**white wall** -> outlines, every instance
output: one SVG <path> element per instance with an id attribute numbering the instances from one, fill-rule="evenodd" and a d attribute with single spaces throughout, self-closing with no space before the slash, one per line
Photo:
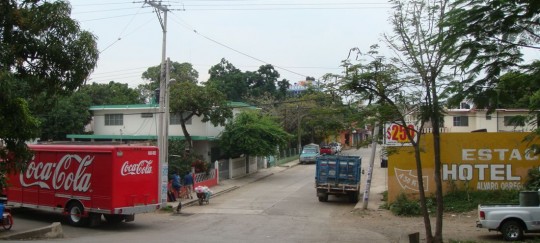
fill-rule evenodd
<path id="1" fill-rule="evenodd" d="M 157 109 L 108 109 L 106 110 L 94 110 L 94 125 L 93 123 L 94 134 L 99 135 L 156 135 L 158 132 L 158 116 L 156 112 Z M 219 136 L 224 127 L 222 126 L 214 126 L 212 123 L 208 122 L 203 123 L 201 117 L 193 116 L 191 124 L 186 124 L 186 127 L 191 136 L 202 136 L 215 137 Z M 123 125 L 113 126 L 105 126 L 105 114 L 123 114 Z M 169 136 L 184 136 L 180 123 L 179 124 L 169 125 Z M 149 118 L 142 118 L 140 113 L 154 113 L 153 117 Z"/>
<path id="2" fill-rule="evenodd" d="M 444 124 L 448 132 L 469 132 L 480 129 L 485 129 L 489 132 L 506 132 L 531 131 L 535 127 L 530 125 L 524 127 L 504 126 L 504 116 L 528 115 L 528 110 L 497 110 L 489 114 L 491 117 L 490 121 L 486 119 L 487 114 L 487 110 L 465 109 L 448 109 L 444 119 Z M 453 116 L 467 116 L 469 119 L 469 126 L 466 127 L 462 126 L 453 126 Z"/>

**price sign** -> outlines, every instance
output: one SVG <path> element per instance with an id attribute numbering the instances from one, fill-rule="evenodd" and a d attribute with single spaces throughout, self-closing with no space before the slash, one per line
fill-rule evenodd
<path id="1" fill-rule="evenodd" d="M 385 137 L 385 144 L 389 146 L 411 146 L 411 144 L 407 135 L 407 131 L 410 134 L 413 139 L 416 139 L 417 134 L 415 125 L 413 124 L 409 124 L 407 125 L 407 129 L 401 125 L 399 124 L 392 123 L 388 123 L 385 127 L 386 132 Z"/>

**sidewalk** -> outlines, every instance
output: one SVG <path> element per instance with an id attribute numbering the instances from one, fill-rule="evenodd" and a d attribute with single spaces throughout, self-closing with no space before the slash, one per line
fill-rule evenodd
<path id="1" fill-rule="evenodd" d="M 229 192 L 239 188 L 243 186 L 257 181 L 265 178 L 274 174 L 288 169 L 299 164 L 299 160 L 295 160 L 290 162 L 264 169 L 260 169 L 256 172 L 241 177 L 230 179 L 224 180 L 220 180 L 218 185 L 210 187 L 210 189 L 212 192 L 211 198 L 227 192 Z M 193 199 L 180 199 L 183 207 L 198 203 L 198 199 L 193 192 Z M 178 205 L 178 201 L 176 202 L 167 202 L 167 206 L 174 208 Z"/>

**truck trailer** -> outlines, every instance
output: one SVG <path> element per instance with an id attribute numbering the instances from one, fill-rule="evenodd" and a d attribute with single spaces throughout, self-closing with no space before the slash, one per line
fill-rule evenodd
<path id="1" fill-rule="evenodd" d="M 316 161 L 316 168 L 315 185 L 318 199 L 322 202 L 328 201 L 328 195 L 344 196 L 348 196 L 350 202 L 355 203 L 359 202 L 361 178 L 361 158 L 357 156 L 319 156 Z"/>
<path id="2" fill-rule="evenodd" d="M 154 146 L 101 145 L 28 145 L 34 154 L 25 171 L 8 176 L 8 185 L 6 189 L 7 205 L 15 207 L 24 207 L 61 213 L 65 215 L 68 223 L 75 226 L 94 225 L 99 224 L 102 214 L 108 222 L 116 223 L 123 221 L 128 222 L 134 220 L 135 214 L 152 212 L 160 207 L 158 191 L 159 175 L 158 148 Z"/>

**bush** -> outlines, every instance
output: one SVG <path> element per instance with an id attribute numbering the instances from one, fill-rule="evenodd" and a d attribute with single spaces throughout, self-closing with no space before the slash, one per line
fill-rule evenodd
<path id="1" fill-rule="evenodd" d="M 529 168 L 526 181 L 524 185 L 525 189 L 530 190 L 536 191 L 540 189 L 540 168 L 538 167 L 534 167 L 530 169 Z"/>
<path id="2" fill-rule="evenodd" d="M 455 213 L 464 212 L 468 212 L 474 210 L 478 207 L 478 204 L 519 204 L 519 192 L 517 191 L 506 190 L 486 191 L 476 191 L 458 190 L 456 189 L 443 196 L 444 212 L 451 212 Z M 381 208 L 390 210 L 393 214 L 401 216 L 420 216 L 421 212 L 420 201 L 410 199 L 403 193 L 398 196 L 394 202 L 390 203 L 386 203 L 381 206 Z M 436 208 L 436 200 L 432 197 L 426 197 L 426 205 L 429 212 L 435 212 Z"/>
<path id="3" fill-rule="evenodd" d="M 390 211 L 394 214 L 400 216 L 416 216 L 421 214 L 419 201 L 415 201 L 411 200 L 403 193 L 401 193 L 392 204 L 389 205 Z"/>
<path id="4" fill-rule="evenodd" d="M 519 192 L 514 190 L 505 190 L 483 191 L 475 191 L 458 190 L 447 193 L 443 198 L 445 208 L 445 212 L 466 212 L 471 211 L 477 208 L 479 204 L 519 204 Z"/>

